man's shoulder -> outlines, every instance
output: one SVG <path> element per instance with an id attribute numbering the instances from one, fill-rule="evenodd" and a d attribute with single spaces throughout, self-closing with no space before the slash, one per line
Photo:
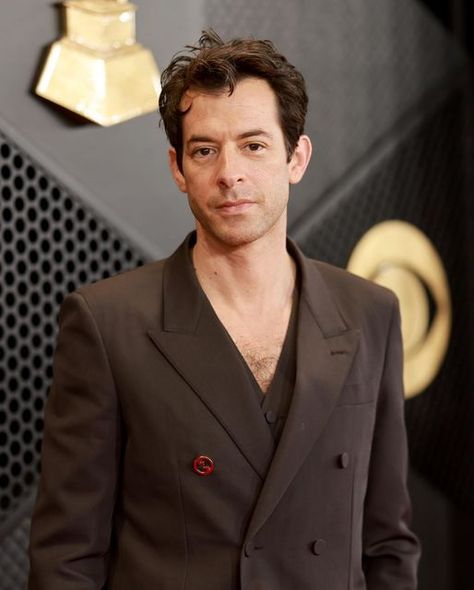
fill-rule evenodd
<path id="1" fill-rule="evenodd" d="M 106 315 L 110 317 L 122 313 L 134 313 L 142 311 L 146 313 L 153 312 L 161 299 L 163 270 L 166 259 L 150 262 L 136 268 L 124 271 L 116 275 L 79 287 L 74 293 L 79 295 L 83 298 L 94 315 Z"/>
<path id="2" fill-rule="evenodd" d="M 81 294 L 87 297 L 117 296 L 141 289 L 148 285 L 151 286 L 161 281 L 161 277 L 166 259 L 149 262 L 132 269 L 128 269 L 110 277 L 82 286 L 78 290 Z"/>
<path id="3" fill-rule="evenodd" d="M 322 277 L 333 301 L 345 317 L 349 316 L 356 317 L 362 314 L 381 312 L 391 314 L 393 309 L 397 304 L 397 298 L 393 291 L 372 281 L 352 273 L 345 269 L 315 259 L 307 259 L 308 263 L 315 266 Z"/>
<path id="4" fill-rule="evenodd" d="M 346 269 L 315 259 L 307 259 L 309 263 L 315 265 L 323 277 L 328 286 L 344 290 L 359 291 L 365 295 L 369 295 L 378 298 L 387 299 L 393 299 L 394 295 L 393 291 L 368 279 L 355 274 Z"/>

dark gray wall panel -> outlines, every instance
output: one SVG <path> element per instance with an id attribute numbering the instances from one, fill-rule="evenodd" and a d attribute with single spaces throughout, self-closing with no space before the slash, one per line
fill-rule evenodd
<path id="1" fill-rule="evenodd" d="M 8 537 L 0 539 L 0 590 L 19 590 L 24 588 L 27 580 L 28 570 L 26 559 L 26 553 L 28 546 L 28 540 L 30 525 L 30 519 L 26 516 L 11 533 Z"/>
<path id="2" fill-rule="evenodd" d="M 465 62 L 463 54 L 454 41 L 426 9 L 413 0 L 299 0 L 293 3 L 282 0 L 261 0 L 255 4 L 244 0 L 209 0 L 205 5 L 207 20 L 226 37 L 251 34 L 272 39 L 280 50 L 301 69 L 307 81 L 310 99 L 307 131 L 313 140 L 315 151 L 312 162 L 302 183 L 294 189 L 289 219 L 291 225 L 336 184 L 384 137 L 392 132 L 394 126 L 434 90 L 441 91 Z"/>
<path id="3" fill-rule="evenodd" d="M 123 227 L 131 239 L 151 254 L 159 256 L 173 248 L 192 225 L 185 197 L 177 191 L 167 169 L 167 147 L 163 131 L 158 128 L 159 118 L 157 114 L 148 115 L 105 130 L 93 125 L 75 125 L 57 113 L 54 107 L 34 96 L 30 91 L 37 74 L 41 56 L 52 41 L 59 36 L 58 12 L 51 0 L 15 0 L 2 7 L 0 22 L 0 128 L 6 131 L 43 165 L 103 214 L 114 220 L 115 225 Z M 137 40 L 154 52 L 160 70 L 166 65 L 174 53 L 188 42 L 197 38 L 202 27 L 202 0 L 178 0 L 172 3 L 139 0 L 137 16 Z"/>
<path id="4" fill-rule="evenodd" d="M 422 97 L 426 91 L 440 85 L 462 62 L 462 55 L 452 40 L 431 15 L 412 0 L 300 0 L 293 2 L 282 0 L 178 0 L 172 3 L 138 0 L 137 39 L 153 51 L 160 69 L 166 65 L 173 53 L 197 39 L 202 28 L 211 24 L 225 37 L 250 34 L 270 38 L 300 67 L 307 78 L 311 103 L 308 127 L 316 148 L 313 162 L 303 183 L 295 188 L 290 210 L 290 223 L 294 222 L 330 187 Z M 91 125 L 79 126 L 69 123 L 50 106 L 30 93 L 43 50 L 59 35 L 57 11 L 49 0 L 11 0 L 3 7 L 0 26 L 0 127 L 7 131 L 56 176 L 126 231 L 130 238 L 155 257 L 170 251 L 192 224 L 185 197 L 176 190 L 168 171 L 164 132 L 158 128 L 158 116 L 153 114 L 107 129 Z"/>

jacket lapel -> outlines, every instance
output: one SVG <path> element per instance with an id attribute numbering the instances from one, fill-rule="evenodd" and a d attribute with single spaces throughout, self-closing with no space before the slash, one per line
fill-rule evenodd
<path id="1" fill-rule="evenodd" d="M 333 302 L 329 291 L 315 263 L 305 258 L 295 245 L 289 242 L 288 246 L 300 269 L 302 280 L 298 317 L 296 382 L 288 417 L 277 449 L 256 397 L 250 389 L 246 374 L 235 361 L 235 352 L 230 338 L 223 328 L 199 285 L 193 269 L 190 253 L 193 238 L 193 233 L 166 262 L 164 271 L 162 305 L 162 326 L 151 329 L 148 333 L 152 341 L 213 414 L 264 482 L 247 530 L 247 537 L 252 539 L 273 511 L 325 427 L 336 404 L 357 350 L 359 334 L 358 330 L 349 330 Z"/>
<path id="2" fill-rule="evenodd" d="M 265 478 L 274 453 L 274 442 L 259 405 L 258 400 L 250 386 L 246 372 L 240 368 L 232 341 L 219 321 L 198 282 L 192 264 L 190 253 L 193 237 L 192 233 L 175 253 L 166 261 L 164 270 L 162 304 L 163 323 L 161 327 L 150 330 L 148 334 L 156 346 L 214 415 L 261 478 Z"/>
<path id="3" fill-rule="evenodd" d="M 250 522 L 247 533 L 249 540 L 255 535 L 273 511 L 325 427 L 336 404 L 358 347 L 359 331 L 348 329 L 333 302 L 326 286 L 315 263 L 305 258 L 295 245 L 290 242 L 289 249 L 298 263 L 302 276 L 302 284 L 299 307 L 297 345 L 297 367 L 295 387 L 292 401 L 284 429 Z"/>

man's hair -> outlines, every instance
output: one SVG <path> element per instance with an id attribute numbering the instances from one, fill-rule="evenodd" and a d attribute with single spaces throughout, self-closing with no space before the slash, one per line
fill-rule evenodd
<path id="1" fill-rule="evenodd" d="M 162 89 L 159 100 L 159 108 L 163 124 L 171 146 L 176 150 L 178 167 L 182 170 L 183 145 L 182 128 L 182 117 L 188 112 L 180 107 L 182 97 L 189 88 L 211 93 L 218 93 L 228 90 L 230 96 L 239 81 L 250 76 L 266 80 L 276 94 L 279 117 L 285 141 L 288 159 L 292 156 L 300 136 L 304 133 L 304 129 L 308 100 L 304 78 L 286 58 L 277 52 L 271 41 L 248 38 L 239 38 L 225 42 L 211 29 L 203 32 L 196 46 L 185 46 L 188 51 L 178 53 L 161 75 Z"/>

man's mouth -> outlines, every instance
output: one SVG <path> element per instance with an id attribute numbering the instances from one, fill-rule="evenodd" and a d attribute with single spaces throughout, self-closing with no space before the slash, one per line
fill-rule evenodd
<path id="1" fill-rule="evenodd" d="M 248 199 L 238 199 L 236 200 L 229 200 L 222 203 L 217 206 L 217 209 L 224 213 L 240 213 L 245 211 L 255 204 L 255 201 Z"/>

